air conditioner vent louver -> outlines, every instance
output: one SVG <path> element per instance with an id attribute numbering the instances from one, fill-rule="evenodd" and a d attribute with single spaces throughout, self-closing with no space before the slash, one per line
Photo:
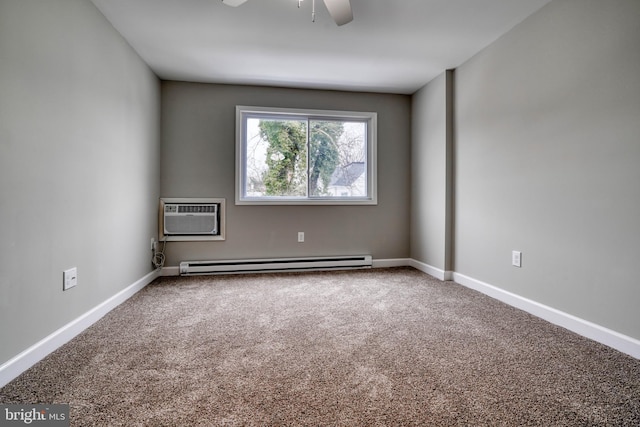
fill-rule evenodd
<path id="1" fill-rule="evenodd" d="M 216 213 L 217 209 L 217 205 L 178 205 L 178 213 Z"/>

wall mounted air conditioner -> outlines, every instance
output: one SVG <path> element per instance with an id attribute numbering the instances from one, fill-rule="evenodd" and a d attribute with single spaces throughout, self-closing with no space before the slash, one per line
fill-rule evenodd
<path id="1" fill-rule="evenodd" d="M 219 240 L 225 240 L 224 233 L 225 223 L 224 219 L 225 205 L 225 199 L 206 198 L 202 199 L 178 198 L 160 198 L 159 229 L 160 240 L 169 241 Z"/>

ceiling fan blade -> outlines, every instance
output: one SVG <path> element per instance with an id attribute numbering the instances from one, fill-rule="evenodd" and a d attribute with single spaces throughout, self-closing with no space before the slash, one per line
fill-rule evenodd
<path id="1" fill-rule="evenodd" d="M 353 15 L 350 3 L 350 0 L 323 0 L 330 14 L 338 26 L 346 24 L 353 20 Z"/>
<path id="2" fill-rule="evenodd" d="M 234 7 L 240 6 L 248 0 L 222 0 L 223 4 Z"/>

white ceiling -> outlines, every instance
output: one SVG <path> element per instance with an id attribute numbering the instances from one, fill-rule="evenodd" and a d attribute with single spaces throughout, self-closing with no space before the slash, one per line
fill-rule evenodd
<path id="1" fill-rule="evenodd" d="M 316 0 L 316 22 L 311 22 L 311 0 L 304 0 L 299 10 L 296 0 L 251 0 L 237 8 L 226 6 L 219 0 L 91 0 L 161 79 L 170 80 L 382 92 L 411 94 L 445 70 L 457 67 L 551 0 L 351 0 L 354 21 L 339 28 L 330 18 L 322 0 Z"/>

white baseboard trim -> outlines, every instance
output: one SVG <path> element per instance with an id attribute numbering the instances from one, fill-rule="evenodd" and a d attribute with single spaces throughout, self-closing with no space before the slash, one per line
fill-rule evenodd
<path id="1" fill-rule="evenodd" d="M 167 276 L 179 276 L 179 268 L 178 266 L 175 266 L 171 267 L 162 267 L 160 275 L 164 277 Z"/>
<path id="2" fill-rule="evenodd" d="M 48 355 L 69 341 L 89 327 L 109 312 L 160 276 L 160 270 L 155 270 L 134 283 L 49 335 L 14 357 L 0 366 L 0 388 L 5 385 Z"/>
<path id="3" fill-rule="evenodd" d="M 640 340 L 625 335 L 588 321 L 537 302 L 464 275 L 453 272 L 453 281 L 464 286 L 478 291 L 505 303 L 583 336 L 627 354 L 640 360 Z"/>
<path id="4" fill-rule="evenodd" d="M 411 259 L 407 258 L 399 258 L 395 259 L 374 259 L 372 262 L 372 268 L 381 268 L 398 267 L 411 266 Z"/>
<path id="5" fill-rule="evenodd" d="M 434 277 L 440 280 L 447 281 L 452 280 L 453 272 L 440 269 L 414 259 L 410 259 L 410 263 L 408 265 Z"/>

